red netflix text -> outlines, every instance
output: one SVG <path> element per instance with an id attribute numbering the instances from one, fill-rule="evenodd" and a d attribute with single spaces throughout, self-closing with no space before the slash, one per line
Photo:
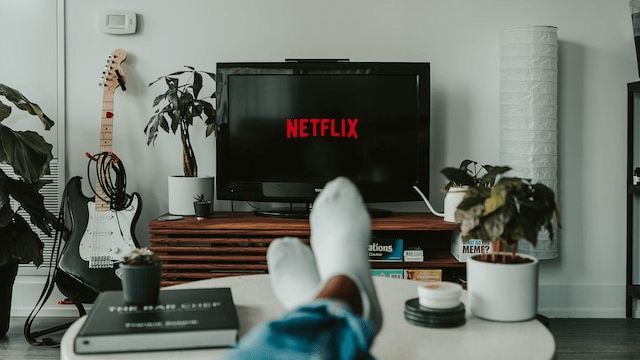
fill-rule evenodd
<path id="1" fill-rule="evenodd" d="M 286 128 L 286 134 L 287 138 L 327 137 L 344 138 L 349 138 L 358 139 L 357 126 L 358 122 L 358 118 L 336 119 L 330 118 L 318 119 L 295 118 L 293 119 L 287 119 Z"/>

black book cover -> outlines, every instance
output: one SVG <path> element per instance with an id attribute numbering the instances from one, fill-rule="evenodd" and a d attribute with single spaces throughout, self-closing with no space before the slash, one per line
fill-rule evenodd
<path id="1" fill-rule="evenodd" d="M 79 354 L 145 351 L 198 348 L 219 347 L 235 345 L 238 335 L 238 319 L 230 288 L 201 289 L 161 290 L 157 305 L 128 305 L 124 303 L 122 291 L 109 291 L 101 293 L 96 300 L 77 336 L 74 344 L 75 352 Z"/>

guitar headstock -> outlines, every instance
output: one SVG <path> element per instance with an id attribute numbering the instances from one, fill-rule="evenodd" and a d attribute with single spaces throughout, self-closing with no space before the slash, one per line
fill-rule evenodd
<path id="1" fill-rule="evenodd" d="M 127 89 L 125 88 L 126 78 L 121 65 L 126 59 L 126 52 L 121 49 L 117 49 L 107 58 L 107 64 L 103 72 L 102 81 L 100 85 L 104 88 L 104 92 L 109 92 L 113 93 L 119 85 L 123 91 Z"/>

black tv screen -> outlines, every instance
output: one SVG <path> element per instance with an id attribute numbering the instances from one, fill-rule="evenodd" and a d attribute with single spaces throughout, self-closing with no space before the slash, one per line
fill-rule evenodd
<path id="1" fill-rule="evenodd" d="M 286 62 L 280 63 L 218 63 L 217 68 L 217 120 L 219 128 L 217 146 L 217 199 L 304 203 L 312 202 L 325 183 L 338 176 L 346 176 L 357 184 L 366 202 L 380 202 L 418 200 L 412 186 L 416 185 L 428 191 L 429 169 L 429 63 Z"/>

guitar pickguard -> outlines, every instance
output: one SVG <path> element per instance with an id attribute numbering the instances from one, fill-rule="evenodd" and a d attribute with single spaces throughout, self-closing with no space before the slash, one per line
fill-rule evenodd
<path id="1" fill-rule="evenodd" d="M 79 254 L 82 259 L 88 262 L 90 269 L 108 268 L 112 268 L 114 264 L 122 261 L 125 254 L 136 247 L 130 229 L 135 217 L 138 212 L 138 198 L 134 197 L 131 205 L 126 209 L 118 211 L 109 210 L 105 211 L 97 211 L 93 200 L 87 203 L 89 216 L 87 226 L 79 244 Z"/>

